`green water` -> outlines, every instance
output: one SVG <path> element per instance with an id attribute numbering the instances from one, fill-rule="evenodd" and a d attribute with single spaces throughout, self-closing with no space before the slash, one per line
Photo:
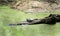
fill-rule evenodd
<path id="1" fill-rule="evenodd" d="M 21 11 L 17 10 L 11 9 L 7 6 L 0 6 L 0 36 L 60 36 L 60 23 L 56 23 L 56 25 L 48 25 L 44 24 L 34 25 L 27 25 L 23 26 L 25 25 L 21 26 L 9 26 L 9 24 L 13 23 L 14 24 L 18 23 L 27 19 L 28 18 L 42 18 L 49 15 L 51 13 L 45 13 L 31 14 L 27 14 Z M 56 12 L 53 14 L 60 14 L 60 12 Z"/>

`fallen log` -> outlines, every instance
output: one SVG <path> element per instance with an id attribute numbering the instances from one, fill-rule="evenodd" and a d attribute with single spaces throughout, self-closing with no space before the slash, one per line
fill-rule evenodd
<path id="1" fill-rule="evenodd" d="M 31 25 L 42 24 L 54 25 L 55 24 L 58 22 L 60 22 L 60 15 L 56 14 L 50 14 L 50 15 L 42 19 L 36 19 L 30 20 L 32 19 L 27 19 L 26 21 L 18 23 L 19 24 L 15 24 L 16 25 Z M 14 24 L 10 24 L 10 25 L 14 25 Z"/>

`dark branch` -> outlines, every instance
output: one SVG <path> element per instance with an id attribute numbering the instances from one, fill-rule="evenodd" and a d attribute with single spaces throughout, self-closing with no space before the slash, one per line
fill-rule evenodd
<path id="1" fill-rule="evenodd" d="M 27 19 L 26 21 L 16 24 L 19 25 L 31 25 L 42 24 L 46 24 L 53 25 L 57 23 L 55 22 L 60 22 L 60 15 L 56 14 L 50 14 L 49 16 L 42 19 L 32 19 L 34 20 Z"/>

